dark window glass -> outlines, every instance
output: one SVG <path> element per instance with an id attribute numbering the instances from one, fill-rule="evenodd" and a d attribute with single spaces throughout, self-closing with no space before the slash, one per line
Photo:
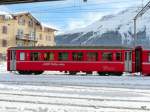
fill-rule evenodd
<path id="1" fill-rule="evenodd" d="M 74 52 L 73 54 L 72 52 L 72 57 L 73 61 L 82 61 L 83 59 L 83 53 L 80 52 L 76 53 L 78 52 Z"/>
<path id="2" fill-rule="evenodd" d="M 7 40 L 4 40 L 3 38 L 2 43 L 2 47 L 7 47 Z"/>
<path id="3" fill-rule="evenodd" d="M 131 62 L 132 58 L 132 52 L 129 52 L 129 59 Z"/>
<path id="4" fill-rule="evenodd" d="M 52 53 L 44 53 L 44 61 L 53 61 L 54 59 L 54 53 L 50 52 Z"/>
<path id="5" fill-rule="evenodd" d="M 2 32 L 3 34 L 7 34 L 7 26 L 3 26 L 2 28 Z"/>
<path id="6" fill-rule="evenodd" d="M 29 27 L 33 27 L 33 20 L 29 20 L 28 25 Z"/>
<path id="7" fill-rule="evenodd" d="M 116 54 L 116 60 L 118 61 L 122 61 L 122 54 L 123 53 L 119 52 L 117 53 Z"/>
<path id="8" fill-rule="evenodd" d="M 34 52 L 32 52 L 31 55 L 31 61 L 39 61 L 40 60 L 39 56 L 40 58 L 40 53 Z"/>
<path id="9" fill-rule="evenodd" d="M 112 55 L 114 53 L 106 52 L 104 53 L 102 53 L 102 60 L 107 61 L 112 61 L 113 60 Z"/>
<path id="10" fill-rule="evenodd" d="M 58 59 L 59 57 L 59 61 L 68 61 L 68 53 L 64 52 L 60 52 L 59 55 Z"/>
<path id="11" fill-rule="evenodd" d="M 10 51 L 10 60 L 16 60 L 16 52 L 14 51 Z"/>
<path id="12" fill-rule="evenodd" d="M 87 54 L 87 61 L 97 61 L 98 59 L 98 53 L 94 52 L 90 52 L 88 53 Z"/>

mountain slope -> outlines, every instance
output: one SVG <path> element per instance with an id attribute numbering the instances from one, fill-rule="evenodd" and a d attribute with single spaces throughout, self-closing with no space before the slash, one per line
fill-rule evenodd
<path id="1" fill-rule="evenodd" d="M 132 46 L 133 44 L 134 39 L 133 36 L 133 19 L 140 9 L 139 9 L 127 8 L 129 9 L 120 12 L 120 13 L 113 15 L 108 15 L 101 18 L 101 19 L 86 27 L 81 29 L 78 29 L 74 30 L 62 35 L 58 35 L 56 38 L 56 41 L 57 45 L 123 45 Z M 147 47 L 148 44 L 150 39 L 150 22 L 149 24 L 150 16 L 150 12 L 148 11 L 143 17 L 138 19 L 137 24 L 137 36 L 138 38 L 137 43 L 139 44 Z"/>

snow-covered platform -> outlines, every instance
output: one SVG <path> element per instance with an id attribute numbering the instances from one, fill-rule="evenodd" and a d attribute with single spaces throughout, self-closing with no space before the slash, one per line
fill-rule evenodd
<path id="1" fill-rule="evenodd" d="M 2 64 L 4 65 L 0 65 L 0 112 L 150 112 L 150 77 L 145 77 L 137 76 L 133 77 L 125 73 L 124 76 L 117 77 L 115 76 L 97 76 L 85 75 L 81 73 L 76 76 L 68 75 L 63 74 L 65 73 L 53 72 L 46 72 L 40 75 L 20 75 L 16 73 L 10 73 L 6 71 L 6 64 Z"/>

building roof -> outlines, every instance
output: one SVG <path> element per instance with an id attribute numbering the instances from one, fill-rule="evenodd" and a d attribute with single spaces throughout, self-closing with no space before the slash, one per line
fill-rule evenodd
<path id="1" fill-rule="evenodd" d="M 9 13 L 0 11 L 0 16 L 5 16 L 5 17 L 9 18 L 13 19 L 12 18 L 17 16 L 28 15 L 30 17 L 38 24 L 44 29 L 47 29 L 53 31 L 59 31 L 57 30 L 54 28 L 53 28 L 46 24 L 41 23 L 40 21 L 29 12 L 23 12 Z"/>
<path id="2" fill-rule="evenodd" d="M 57 49 L 55 50 L 60 49 L 66 50 L 71 49 L 69 50 L 82 49 L 80 50 L 84 49 L 88 50 L 86 49 L 91 50 L 89 49 L 93 50 L 106 49 L 110 50 L 109 49 L 123 50 L 124 49 L 133 49 L 131 47 L 119 46 L 31 46 L 29 47 L 12 47 L 8 49 L 13 50 L 42 50 L 40 49 L 45 50 L 52 50 L 50 49 L 54 50 Z"/>
<path id="3" fill-rule="evenodd" d="M 45 30 L 45 28 L 53 31 L 59 31 L 57 30 L 54 28 L 53 28 L 46 24 L 42 23 L 42 26 Z"/>
<path id="4" fill-rule="evenodd" d="M 15 17 L 16 16 L 27 15 L 32 18 L 35 22 L 42 26 L 39 20 L 33 16 L 30 12 L 16 12 L 18 13 L 14 13 L 11 15 Z"/>
<path id="5" fill-rule="evenodd" d="M 12 16 L 16 16 L 27 15 L 34 19 L 36 23 L 38 23 L 43 29 L 47 28 L 46 29 L 54 31 L 58 31 L 55 29 L 50 27 L 49 25 L 45 24 L 42 23 L 29 12 L 16 12 L 18 13 L 13 13 Z"/>
<path id="6" fill-rule="evenodd" d="M 3 11 L 0 11 L 0 16 L 6 16 L 4 17 L 12 19 L 13 18 L 11 14 L 7 12 Z"/>

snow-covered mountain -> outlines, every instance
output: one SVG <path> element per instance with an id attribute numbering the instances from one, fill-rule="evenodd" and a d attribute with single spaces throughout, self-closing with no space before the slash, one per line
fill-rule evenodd
<path id="1" fill-rule="evenodd" d="M 101 18 L 101 19 L 86 27 L 81 29 L 76 29 L 67 33 L 63 34 L 64 35 L 59 35 L 56 37 L 56 41 L 57 45 L 123 45 L 132 46 L 134 41 L 133 34 L 134 29 L 133 20 L 134 16 L 142 9 L 129 8 L 125 10 L 113 15 L 108 15 Z M 138 19 L 137 24 L 137 43 L 141 45 L 141 44 L 147 47 L 148 45 L 149 47 L 150 39 L 150 11 L 147 11 L 142 17 Z"/>

